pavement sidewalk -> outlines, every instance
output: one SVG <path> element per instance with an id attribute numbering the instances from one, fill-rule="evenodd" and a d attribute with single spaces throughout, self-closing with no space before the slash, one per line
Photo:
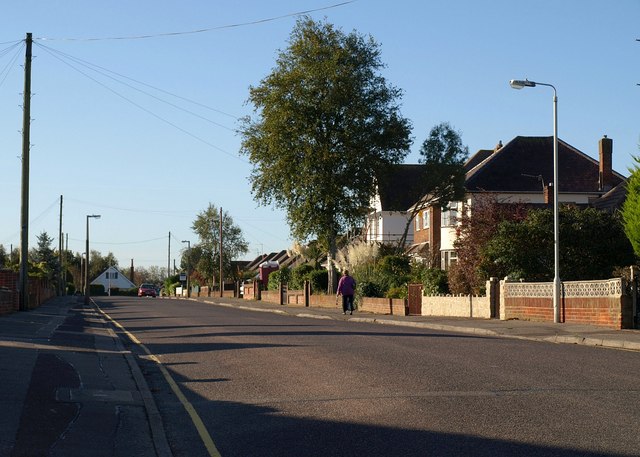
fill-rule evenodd
<path id="1" fill-rule="evenodd" d="M 85 306 L 81 297 L 57 297 L 30 311 L 16 313 L 0 318 L 0 387 L 0 457 L 47 456 L 83 457 L 89 456 L 167 456 L 171 455 L 152 396 L 136 363 L 105 319 L 93 306 Z"/>
<path id="2" fill-rule="evenodd" d="M 551 323 L 514 320 L 503 321 L 496 319 L 465 318 L 422 316 L 379 315 L 357 311 L 352 315 L 343 315 L 340 308 L 317 308 L 283 305 L 261 301 L 232 298 L 198 297 L 197 300 L 256 311 L 283 313 L 303 317 L 346 320 L 354 322 L 364 322 L 388 325 L 400 325 L 471 334 L 557 343 L 576 344 L 626 350 L 640 351 L 640 330 L 636 329 L 615 330 L 597 326 L 568 323 Z"/>

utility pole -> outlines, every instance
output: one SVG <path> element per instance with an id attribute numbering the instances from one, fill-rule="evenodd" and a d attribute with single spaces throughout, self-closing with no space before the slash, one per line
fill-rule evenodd
<path id="1" fill-rule="evenodd" d="M 222 244 L 223 240 L 222 236 L 223 230 L 222 231 L 223 221 L 223 211 L 221 206 L 220 208 L 219 231 L 219 261 L 220 283 L 220 297 L 223 297 L 224 284 L 223 275 Z"/>
<path id="2" fill-rule="evenodd" d="M 60 203 L 59 226 L 59 252 L 58 275 L 58 295 L 63 295 L 64 288 L 63 279 L 62 281 L 63 255 L 62 253 L 63 249 L 63 244 L 62 221 L 63 199 L 63 195 L 60 195 Z"/>
<path id="3" fill-rule="evenodd" d="M 171 275 L 171 242 L 170 244 L 171 237 L 171 233 L 169 230 L 168 241 L 168 255 L 167 274 L 167 280 Z"/>
<path id="4" fill-rule="evenodd" d="M 29 310 L 28 285 L 28 238 L 29 232 L 28 228 L 29 212 L 29 161 L 30 139 L 30 115 L 31 81 L 32 41 L 32 33 L 26 33 L 26 41 L 24 87 L 23 117 L 22 170 L 21 209 L 21 236 L 19 296 L 19 310 L 24 311 Z"/>
<path id="5" fill-rule="evenodd" d="M 64 276 L 65 292 L 66 294 L 67 276 L 66 261 L 68 249 L 68 233 L 66 233 L 65 236 L 65 255 L 63 259 L 65 266 L 64 270 L 63 268 Z"/>

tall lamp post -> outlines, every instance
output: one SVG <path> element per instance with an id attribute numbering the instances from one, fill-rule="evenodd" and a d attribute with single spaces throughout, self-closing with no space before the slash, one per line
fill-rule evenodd
<path id="1" fill-rule="evenodd" d="M 191 251 L 190 245 L 190 241 L 188 240 L 182 240 L 182 243 L 187 243 L 188 254 L 187 265 L 187 297 L 190 298 L 190 266 L 191 256 L 190 249 Z"/>
<path id="2" fill-rule="evenodd" d="M 84 303 L 89 305 L 90 297 L 89 274 L 89 219 L 94 218 L 99 219 L 102 215 L 86 215 L 86 254 L 84 283 L 85 287 L 85 294 Z"/>
<path id="3" fill-rule="evenodd" d="M 558 180 L 558 144 L 557 121 L 557 92 L 555 87 L 550 84 L 526 80 L 510 80 L 510 86 L 515 89 L 520 89 L 527 87 L 546 86 L 552 88 L 553 92 L 553 194 L 554 233 L 554 269 L 553 292 L 553 300 L 554 322 L 560 324 L 560 297 L 561 285 L 559 273 L 559 213 L 558 190 L 559 185 Z"/>

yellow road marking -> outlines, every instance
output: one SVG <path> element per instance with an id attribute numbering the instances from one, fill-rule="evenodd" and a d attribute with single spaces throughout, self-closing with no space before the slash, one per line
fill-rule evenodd
<path id="1" fill-rule="evenodd" d="M 113 323 L 117 327 L 126 334 L 128 338 L 142 349 L 157 365 L 173 392 L 180 401 L 191 419 L 203 443 L 211 457 L 222 457 L 219 452 L 199 415 L 191 403 L 190 403 L 168 371 L 163 365 L 156 355 L 152 353 L 148 348 L 131 333 L 124 328 L 123 326 L 101 309 L 98 310 Z"/>

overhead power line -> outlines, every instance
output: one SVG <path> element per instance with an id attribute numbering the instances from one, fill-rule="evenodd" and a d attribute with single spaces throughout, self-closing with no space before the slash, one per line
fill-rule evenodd
<path id="1" fill-rule="evenodd" d="M 226 116 L 238 121 L 239 117 L 188 98 L 176 94 L 163 89 L 135 79 L 93 63 L 79 58 L 69 54 L 44 45 L 38 42 L 39 46 L 62 57 L 67 58 L 83 66 L 131 88 L 172 106 L 177 106 L 172 104 L 139 89 L 102 72 L 105 72 L 149 88 L 200 107 Z M 214 122 L 179 107 L 178 108 L 202 118 L 210 122 Z M 233 130 L 226 127 L 221 125 L 221 127 Z"/>
<path id="2" fill-rule="evenodd" d="M 169 32 L 154 34 L 128 36 L 110 37 L 76 38 L 56 38 L 48 37 L 34 38 L 34 40 L 59 41 L 98 41 L 121 40 L 135 40 L 156 38 L 195 34 L 210 32 L 218 30 L 235 28 L 265 23 L 287 18 L 340 7 L 358 1 L 356 0 L 351 0 L 324 7 L 302 11 L 269 18 L 246 22 L 188 31 L 173 32 Z"/>
<path id="3" fill-rule="evenodd" d="M 5 49 L 0 52 L 0 57 L 3 57 L 11 51 L 11 50 L 15 49 L 15 53 L 10 60 L 0 72 L 0 86 L 2 86 L 9 74 L 11 70 L 15 65 L 18 58 L 21 54 L 21 52 L 25 45 L 24 41 L 20 41 Z"/>
<path id="4" fill-rule="evenodd" d="M 78 68 L 76 66 L 50 50 L 48 47 L 38 44 L 41 48 L 50 54 L 50 55 L 76 71 L 113 94 L 153 117 L 165 123 L 198 141 L 231 157 L 241 162 L 247 163 L 248 162 L 236 154 L 233 154 L 223 149 L 183 128 L 163 117 L 157 114 L 151 110 L 134 101 L 97 79 Z"/>
<path id="5" fill-rule="evenodd" d="M 129 80 L 183 100 L 229 116 L 236 119 L 238 118 L 223 112 L 176 95 L 133 79 L 99 66 L 38 43 L 37 45 L 50 53 L 55 53 L 76 63 L 107 78 L 154 99 L 191 115 L 212 124 L 230 131 L 235 132 L 235 128 L 231 128 L 207 118 L 201 115 L 170 102 L 150 93 L 118 79 L 104 72 L 107 72 Z"/>

